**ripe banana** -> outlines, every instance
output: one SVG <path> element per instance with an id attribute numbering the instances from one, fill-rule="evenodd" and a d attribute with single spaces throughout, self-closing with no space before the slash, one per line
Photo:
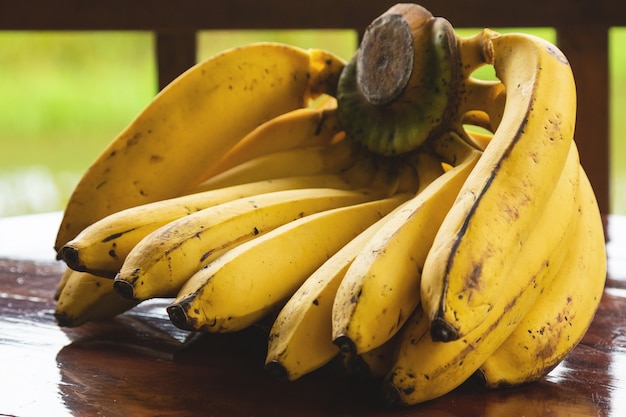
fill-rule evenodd
<path id="1" fill-rule="evenodd" d="M 563 360 L 568 353 L 578 344 L 586 332 L 592 321 L 602 296 L 606 278 L 606 256 L 603 225 L 591 185 L 582 167 L 580 167 L 580 186 L 578 196 L 579 212 L 574 233 L 565 247 L 565 258 L 555 277 L 518 326 L 499 348 L 483 364 L 478 371 L 488 387 L 513 386 L 535 381 L 546 375 Z"/>
<path id="2" fill-rule="evenodd" d="M 505 283 L 512 282 L 498 287 L 485 287 L 482 291 L 497 292 L 497 301 L 479 326 L 461 338 L 446 342 L 435 341 L 431 336 L 429 316 L 418 310 L 415 317 L 408 321 L 402 331 L 397 359 L 385 382 L 386 401 L 407 405 L 426 401 L 446 394 L 466 381 L 509 336 L 550 284 L 565 257 L 565 250 L 576 225 L 576 202 L 579 184 L 579 167 L 577 149 L 572 145 L 566 166 L 539 220 L 521 251 L 521 255 L 507 274 L 498 275 L 498 279 Z"/>
<path id="3" fill-rule="evenodd" d="M 374 233 L 384 227 L 388 219 L 410 201 L 409 200 L 375 223 L 343 247 L 317 269 L 297 290 L 282 308 L 274 321 L 268 337 L 268 352 L 266 356 L 266 369 L 273 374 L 291 380 L 295 380 L 327 363 L 337 356 L 339 350 L 330 337 L 332 329 L 332 306 L 336 291 L 348 268 L 358 253 L 374 235 Z M 427 153 L 421 153 L 415 156 L 415 166 L 419 182 L 418 193 L 443 173 L 443 169 L 439 160 Z M 382 352 L 368 354 L 363 358 L 356 358 L 362 367 L 369 364 L 374 367 Z"/>
<path id="4" fill-rule="evenodd" d="M 69 270 L 67 275 L 65 284 L 59 294 L 55 308 L 54 315 L 60 327 L 76 327 L 88 322 L 109 319 L 118 315 L 134 307 L 138 303 L 121 298 L 113 289 L 113 280 L 97 276 L 84 272 Z"/>
<path id="5" fill-rule="evenodd" d="M 338 174 L 355 164 L 362 154 L 348 141 L 343 140 L 336 143 L 291 149 L 263 155 L 235 166 L 204 181 L 200 186 L 210 189 L 223 188 L 239 184 L 286 177 L 325 174 Z"/>
<path id="6" fill-rule="evenodd" d="M 62 291 L 65 286 L 65 285 L 74 271 L 70 268 L 66 267 L 63 272 L 55 288 L 55 293 L 54 291 L 53 299 L 57 302 L 59 298 Z"/>
<path id="7" fill-rule="evenodd" d="M 270 180 L 265 180 L 205 191 L 131 207 L 111 214 L 87 227 L 60 249 L 60 255 L 67 265 L 72 269 L 110 278 L 115 278 L 128 254 L 135 245 L 148 234 L 172 221 L 204 209 L 241 198 L 277 191 L 304 188 L 327 188 L 348 189 L 349 185 L 337 175 L 312 175 L 314 176 L 292 177 Z"/>
<path id="8" fill-rule="evenodd" d="M 310 100 L 321 94 L 334 92 L 344 61 L 328 52 L 317 50 L 304 50 L 286 45 L 270 43 L 259 43 L 228 50 L 190 68 L 160 92 L 129 125 L 107 146 L 78 183 L 68 202 L 55 243 L 57 251 L 87 226 L 111 213 L 133 206 L 185 194 L 203 180 L 207 170 L 237 142 L 258 125 L 282 113 L 307 106 Z"/>
<path id="9" fill-rule="evenodd" d="M 173 297 L 189 277 L 230 249 L 266 233 L 282 225 L 311 214 L 339 207 L 361 203 L 377 198 L 377 190 L 343 190 L 328 188 L 313 188 L 278 191 L 234 200 L 201 210 L 169 223 L 146 236 L 130 251 L 115 279 L 114 288 L 127 299 L 142 300 L 158 297 Z"/>
<path id="10" fill-rule="evenodd" d="M 178 327 L 190 330 L 201 330 L 209 332 L 231 332 L 250 326 L 271 312 L 280 308 L 305 280 L 333 254 L 368 227 L 410 197 L 408 193 L 383 199 L 325 211 L 295 220 L 232 249 L 192 276 L 182 287 L 176 299 L 167 309 L 171 321 Z"/>
<path id="11" fill-rule="evenodd" d="M 344 351 L 359 354 L 369 351 L 385 343 L 396 333 L 419 303 L 420 295 L 420 274 L 433 240 L 446 213 L 455 200 L 459 190 L 481 156 L 481 152 L 473 150 L 459 138 L 456 146 L 463 148 L 464 155 L 459 155 L 458 165 L 432 181 L 399 210 L 390 215 L 384 226 L 367 244 L 354 260 L 338 288 L 332 311 L 332 338 Z"/>
<path id="12" fill-rule="evenodd" d="M 272 153 L 298 148 L 325 145 L 342 136 L 343 132 L 337 118 L 337 111 L 336 106 L 332 108 L 325 107 L 319 108 L 301 108 L 277 116 L 254 129 L 236 144 L 221 158 L 212 166 L 206 174 L 207 178 L 225 171 L 247 161 Z"/>
<path id="13" fill-rule="evenodd" d="M 421 292 L 423 307 L 431 322 L 432 334 L 436 340 L 449 341 L 464 337 L 484 321 L 500 298 L 506 282 L 499 277 L 509 274 L 557 183 L 572 142 L 576 110 L 576 92 L 571 68 L 556 48 L 540 38 L 521 34 L 505 34 L 491 38 L 496 74 L 506 87 L 506 101 L 502 120 L 439 230 L 424 266 Z"/>
<path id="14" fill-rule="evenodd" d="M 273 323 L 268 338 L 268 351 L 266 357 L 266 370 L 276 376 L 290 380 L 295 380 L 308 373 L 319 368 L 337 356 L 339 349 L 331 340 L 331 314 L 333 301 L 337 288 L 350 264 L 360 250 L 385 223 L 389 214 L 369 227 L 336 252 L 304 281 L 281 309 Z"/>

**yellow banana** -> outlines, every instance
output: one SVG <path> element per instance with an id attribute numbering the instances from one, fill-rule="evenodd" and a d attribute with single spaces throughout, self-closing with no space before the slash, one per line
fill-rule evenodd
<path id="1" fill-rule="evenodd" d="M 556 367 L 581 340 L 591 323 L 600 302 L 605 284 L 607 267 L 603 225 L 591 185 L 582 167 L 580 167 L 580 185 L 578 199 L 580 210 L 577 215 L 575 232 L 565 247 L 565 258 L 555 277 L 519 325 L 500 347 L 486 361 L 478 371 L 488 387 L 514 386 L 538 380 Z"/>
<path id="2" fill-rule="evenodd" d="M 342 130 L 337 117 L 337 108 L 300 108 L 280 115 L 266 122 L 253 130 L 236 144 L 221 158 L 212 166 L 206 174 L 207 178 L 225 171 L 244 162 L 254 159 L 263 155 L 297 148 L 326 145 L 338 137 L 342 136 Z"/>
<path id="3" fill-rule="evenodd" d="M 313 175 L 315 176 L 292 177 L 260 181 L 200 192 L 132 207 L 113 213 L 87 227 L 73 239 L 61 248 L 60 255 L 69 267 L 75 270 L 87 272 L 97 275 L 112 278 L 118 273 L 129 252 L 142 239 L 150 233 L 174 220 L 181 218 L 203 209 L 237 199 L 277 191 L 302 188 L 349 188 L 348 184 L 337 175 Z"/>
<path id="4" fill-rule="evenodd" d="M 287 177 L 339 173 L 353 165 L 358 159 L 360 154 L 348 140 L 342 140 L 337 143 L 291 149 L 260 156 L 251 160 L 242 163 L 216 175 L 203 182 L 200 186 L 211 189 L 220 188 L 257 181 Z"/>
<path id="5" fill-rule="evenodd" d="M 430 249 L 432 242 L 447 211 L 455 200 L 458 192 L 480 157 L 481 152 L 472 149 L 458 138 L 458 147 L 464 148 L 465 155 L 458 161 L 459 165 L 439 176 L 389 217 L 384 226 L 368 243 L 351 264 L 337 291 L 333 306 L 332 323 L 332 338 L 345 351 L 361 354 L 382 345 L 396 333 L 420 301 L 420 276 L 424 261 Z"/>
<path id="6" fill-rule="evenodd" d="M 311 274 L 282 307 L 271 328 L 268 339 L 268 351 L 266 357 L 266 368 L 271 374 L 290 380 L 295 380 L 327 363 L 338 355 L 339 350 L 331 338 L 331 311 L 336 290 L 347 269 L 356 255 L 366 243 L 385 223 L 388 216 L 385 216 L 361 233 L 340 249 Z"/>
<path id="7" fill-rule="evenodd" d="M 252 324 L 281 307 L 303 282 L 333 254 L 368 227 L 408 198 L 410 194 L 400 194 L 388 198 L 330 210 L 304 217 L 284 225 L 232 249 L 192 276 L 182 287 L 176 299 L 167 309 L 171 321 L 179 328 L 212 332 L 227 332 L 239 330 Z"/>
<path id="8" fill-rule="evenodd" d="M 329 362 L 340 352 L 330 336 L 332 331 L 332 305 L 338 287 L 352 261 L 377 231 L 384 227 L 388 219 L 411 201 L 409 200 L 371 226 L 332 256 L 305 281 L 282 308 L 274 322 L 269 335 L 268 350 L 266 357 L 266 369 L 271 373 L 290 380 L 295 380 Z M 419 192 L 443 173 L 441 162 L 429 153 L 419 153 L 415 158 L 415 165 L 419 183 Z M 377 352 L 364 355 L 355 359 L 360 368 L 369 368 L 365 372 L 372 374 L 383 356 L 382 348 Z M 375 172 L 374 167 L 366 171 Z M 366 163 L 373 162 L 367 159 Z"/>
<path id="9" fill-rule="evenodd" d="M 446 342 L 435 341 L 431 336 L 429 316 L 418 310 L 414 317 L 407 322 L 402 330 L 397 359 L 385 382 L 385 391 L 388 402 L 408 405 L 426 401 L 446 394 L 466 381 L 504 341 L 512 332 L 550 284 L 565 257 L 565 248 L 575 228 L 579 171 L 577 153 L 572 143 L 570 156 L 559 180 L 536 226 L 525 243 L 513 268 L 498 275 L 498 279 L 507 284 L 494 287 L 484 287 L 482 291 L 497 292 L 497 301 L 479 326 L 461 338 Z"/>
<path id="10" fill-rule="evenodd" d="M 53 297 L 56 302 L 59 298 L 61 293 L 73 271 L 70 267 L 66 267 L 57 283 Z"/>
<path id="11" fill-rule="evenodd" d="M 76 327 L 88 322 L 109 319 L 118 315 L 134 307 L 138 303 L 121 298 L 113 289 L 113 280 L 97 276 L 84 272 L 69 270 L 65 284 L 59 294 L 55 308 L 54 315 L 59 325 L 63 327 Z"/>
<path id="12" fill-rule="evenodd" d="M 173 221 L 147 235 L 129 253 L 115 279 L 114 288 L 127 299 L 144 300 L 150 298 L 175 296 L 184 282 L 198 270 L 211 262 L 230 249 L 266 233 L 281 225 L 311 214 L 339 207 L 370 201 L 377 197 L 375 191 L 369 190 L 360 191 L 325 188 L 313 188 L 278 191 L 239 199 L 213 206 Z"/>
<path id="13" fill-rule="evenodd" d="M 501 295 L 505 282 L 499 277 L 509 274 L 557 183 L 572 142 L 576 110 L 576 92 L 571 68 L 556 47 L 539 38 L 521 34 L 505 34 L 491 38 L 496 74 L 506 87 L 506 100 L 502 119 L 483 155 L 460 192 L 459 197 L 444 220 L 425 263 L 422 278 L 422 301 L 424 309 L 431 322 L 433 336 L 436 340 L 447 341 L 462 338 L 478 326 L 490 314 Z"/>
<path id="14" fill-rule="evenodd" d="M 334 92 L 344 61 L 329 53 L 318 50 L 303 50 L 292 46 L 270 43 L 258 43 L 225 51 L 194 66 L 182 74 L 159 93 L 129 125 L 107 146 L 78 183 L 68 202 L 54 246 L 58 250 L 87 226 L 107 215 L 122 209 L 187 193 L 203 179 L 206 171 L 238 141 L 254 128 L 277 115 L 308 105 L 310 100 L 321 94 Z"/>

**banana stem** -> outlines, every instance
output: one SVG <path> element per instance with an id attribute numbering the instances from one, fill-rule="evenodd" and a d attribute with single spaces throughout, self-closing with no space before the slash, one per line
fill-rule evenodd
<path id="1" fill-rule="evenodd" d="M 494 132 L 501 120 L 503 114 L 506 95 L 503 83 L 499 81 L 486 81 L 473 78 L 469 78 L 464 81 L 464 98 L 462 101 L 459 112 L 463 119 L 467 120 L 478 111 L 487 115 L 489 120 L 488 125 L 482 121 L 480 122 L 486 126 L 477 125 Z"/>
<path id="2" fill-rule="evenodd" d="M 470 153 L 477 152 L 481 152 L 481 150 L 474 146 L 471 141 L 465 138 L 465 134 L 462 134 L 450 131 L 431 142 L 430 146 L 433 153 L 440 157 L 442 161 L 452 166 L 456 166 L 467 158 Z"/>
<path id="3" fill-rule="evenodd" d="M 499 34 L 491 29 L 484 29 L 480 32 L 470 37 L 457 37 L 458 47 L 461 61 L 463 64 L 461 69 L 462 73 L 462 78 L 466 79 L 470 78 L 473 72 L 480 67 L 487 64 L 493 64 L 494 58 L 494 53 L 490 40 Z"/>
<path id="4" fill-rule="evenodd" d="M 357 83 L 363 95 L 368 102 L 378 106 L 390 103 L 399 97 L 407 86 L 413 72 L 414 64 L 414 46 L 413 33 L 422 33 L 418 31 L 428 20 L 432 19 L 432 15 L 421 8 L 407 8 L 403 14 L 385 13 L 373 21 L 368 27 L 364 35 L 356 60 Z"/>

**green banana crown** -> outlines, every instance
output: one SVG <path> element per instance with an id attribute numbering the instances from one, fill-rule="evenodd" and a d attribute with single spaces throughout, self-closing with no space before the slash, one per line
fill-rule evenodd
<path id="1" fill-rule="evenodd" d="M 451 24 L 443 18 L 435 18 L 429 11 L 415 4 L 398 4 L 373 21 L 368 27 L 358 50 L 343 70 L 339 80 L 337 96 L 340 121 L 348 134 L 358 143 L 375 153 L 388 156 L 411 152 L 430 138 L 440 135 L 454 117 L 454 94 L 459 83 L 457 41 Z"/>

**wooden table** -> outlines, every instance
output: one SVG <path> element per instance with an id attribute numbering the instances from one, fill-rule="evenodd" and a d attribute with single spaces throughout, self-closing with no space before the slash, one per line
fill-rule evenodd
<path id="1" fill-rule="evenodd" d="M 624 416 L 626 412 L 626 217 L 606 216 L 609 275 L 603 300 L 590 330 L 580 345 L 549 375 L 539 382 L 519 388 L 487 392 L 468 384 L 439 399 L 409 408 L 387 409 L 379 403 L 375 383 L 351 381 L 337 377 L 328 368 L 291 383 L 272 379 L 263 369 L 265 342 L 263 335 L 253 330 L 238 334 L 193 336 L 172 326 L 164 312 L 165 300 L 149 301 L 109 322 L 93 323 L 74 329 L 60 329 L 54 321 L 52 293 L 63 266 L 47 259 L 11 255 L 12 259 L 0 258 L 0 416 L 8 416 L 198 416 L 377 416 L 505 416 Z M 15 231 L 7 228 L 12 221 L 0 223 L 0 241 L 15 240 Z M 25 249 L 47 245 L 51 236 L 28 237 Z"/>

